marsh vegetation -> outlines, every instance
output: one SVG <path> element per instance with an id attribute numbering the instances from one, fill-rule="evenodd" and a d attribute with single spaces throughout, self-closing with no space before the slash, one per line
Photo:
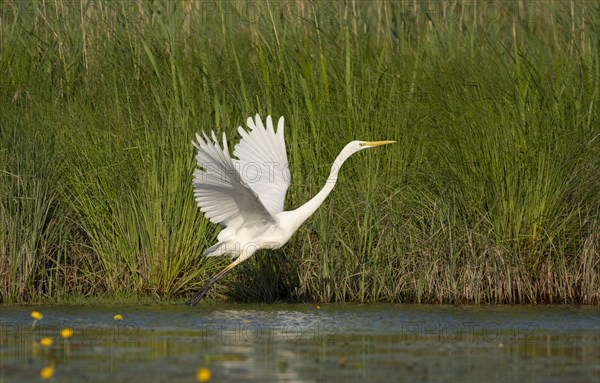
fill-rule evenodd
<path id="1" fill-rule="evenodd" d="M 582 1 L 424 1 L 323 2 L 169 1 L 56 1 L 0 2 L 0 256 L 0 302 L 63 301 L 72 297 L 122 296 L 179 299 L 195 291 L 229 260 L 202 258 L 202 250 L 214 243 L 218 231 L 196 208 L 191 185 L 195 154 L 190 142 L 195 132 L 216 129 L 237 140 L 236 128 L 253 114 L 284 116 L 292 182 L 285 205 L 293 209 L 308 200 L 325 182 L 331 162 L 348 140 L 398 140 L 394 148 L 352 157 L 340 173 L 339 188 L 282 250 L 260 253 L 242 265 L 211 292 L 213 297 L 249 301 L 523 302 L 600 303 L 600 4 Z"/>

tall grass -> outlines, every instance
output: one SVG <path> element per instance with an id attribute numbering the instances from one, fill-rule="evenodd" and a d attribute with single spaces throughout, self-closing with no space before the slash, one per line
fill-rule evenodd
<path id="1" fill-rule="evenodd" d="M 357 155 L 348 161 L 330 198 L 281 251 L 259 253 L 213 289 L 212 296 L 242 300 L 454 302 L 503 302 L 600 303 L 600 8 L 596 2 L 377 1 L 367 2 L 128 1 L 5 1 L 0 4 L 0 169 L 0 302 L 67 299 L 71 296 L 117 295 L 181 297 L 195 290 L 228 260 L 201 258 L 202 249 L 214 243 L 218 229 L 204 218 L 195 205 L 191 188 L 194 155 L 190 142 L 195 131 L 216 129 L 236 138 L 236 127 L 254 113 L 286 116 L 286 135 L 292 178 L 285 207 L 294 208 L 308 200 L 324 184 L 331 162 L 348 140 L 395 139 L 398 144 Z"/>

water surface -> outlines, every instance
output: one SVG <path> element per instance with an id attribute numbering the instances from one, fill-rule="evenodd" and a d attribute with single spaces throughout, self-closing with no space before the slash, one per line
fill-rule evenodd
<path id="1" fill-rule="evenodd" d="M 39 381 L 41 368 L 54 366 L 53 381 L 165 382 L 169 381 L 194 382 L 196 370 L 202 366 L 210 369 L 213 381 L 261 381 L 315 382 L 326 381 L 413 382 L 420 381 L 443 382 L 548 382 L 559 381 L 600 382 L 600 314 L 597 307 L 553 306 L 469 306 L 385 304 L 368 305 L 340 304 L 268 305 L 207 304 L 192 308 L 180 305 L 166 306 L 0 306 L 0 382 Z M 41 311 L 45 317 L 32 329 L 31 310 Z M 60 328 L 72 327 L 75 335 L 67 341 L 60 338 Z M 53 338 L 54 342 L 50 347 L 33 344 L 45 337 Z M 123 320 L 112 319 L 116 313 L 123 315 Z"/>

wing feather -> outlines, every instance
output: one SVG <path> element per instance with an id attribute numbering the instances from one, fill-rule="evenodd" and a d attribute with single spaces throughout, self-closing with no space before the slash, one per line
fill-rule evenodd
<path id="1" fill-rule="evenodd" d="M 291 180 L 288 163 L 284 137 L 284 117 L 279 118 L 277 129 L 275 133 L 271 116 L 266 117 L 266 127 L 257 113 L 254 120 L 250 116 L 247 120 L 248 132 L 240 126 L 238 131 L 242 139 L 234 148 L 234 155 L 239 159 L 236 164 L 244 181 L 256 194 L 269 213 L 273 215 L 283 211 L 285 196 Z"/>
<path id="2" fill-rule="evenodd" d="M 223 149 L 219 144 L 215 133 L 211 131 L 211 139 L 204 132 L 202 137 L 196 133 L 196 142 L 192 142 L 198 151 L 196 157 L 197 164 L 200 168 L 195 170 L 193 184 L 195 198 L 201 210 L 212 223 L 219 223 L 225 226 L 275 222 L 272 216 L 261 201 L 259 197 L 244 181 L 237 170 L 229 154 L 225 133 L 223 136 Z"/>

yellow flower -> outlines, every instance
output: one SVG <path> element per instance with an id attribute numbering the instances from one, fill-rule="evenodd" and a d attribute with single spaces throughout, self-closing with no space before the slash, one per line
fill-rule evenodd
<path id="1" fill-rule="evenodd" d="M 316 307 L 317 310 L 320 310 L 320 306 L 318 304 Z"/>
<path id="2" fill-rule="evenodd" d="M 35 327 L 37 321 L 42 319 L 43 317 L 43 315 L 38 311 L 32 311 L 31 313 L 31 317 L 34 319 L 32 325 L 31 329 L 32 331 L 36 328 Z"/>
<path id="3" fill-rule="evenodd" d="M 113 318 L 115 320 L 123 320 L 123 316 L 120 314 L 115 314 Z"/>
<path id="4" fill-rule="evenodd" d="M 63 328 L 60 333 L 62 338 L 69 338 L 73 336 L 73 329 L 69 328 Z"/>
<path id="5" fill-rule="evenodd" d="M 52 345 L 53 343 L 53 342 L 52 338 L 46 337 L 45 337 L 41 339 L 40 344 L 43 346 L 48 347 Z"/>
<path id="6" fill-rule="evenodd" d="M 204 367 L 197 369 L 196 374 L 196 378 L 198 382 L 207 382 L 209 381 L 211 377 L 211 373 L 209 369 Z"/>
<path id="7" fill-rule="evenodd" d="M 43 379 L 47 379 L 51 378 L 54 374 L 54 367 L 52 366 L 45 366 L 40 372 L 40 377 Z"/>

